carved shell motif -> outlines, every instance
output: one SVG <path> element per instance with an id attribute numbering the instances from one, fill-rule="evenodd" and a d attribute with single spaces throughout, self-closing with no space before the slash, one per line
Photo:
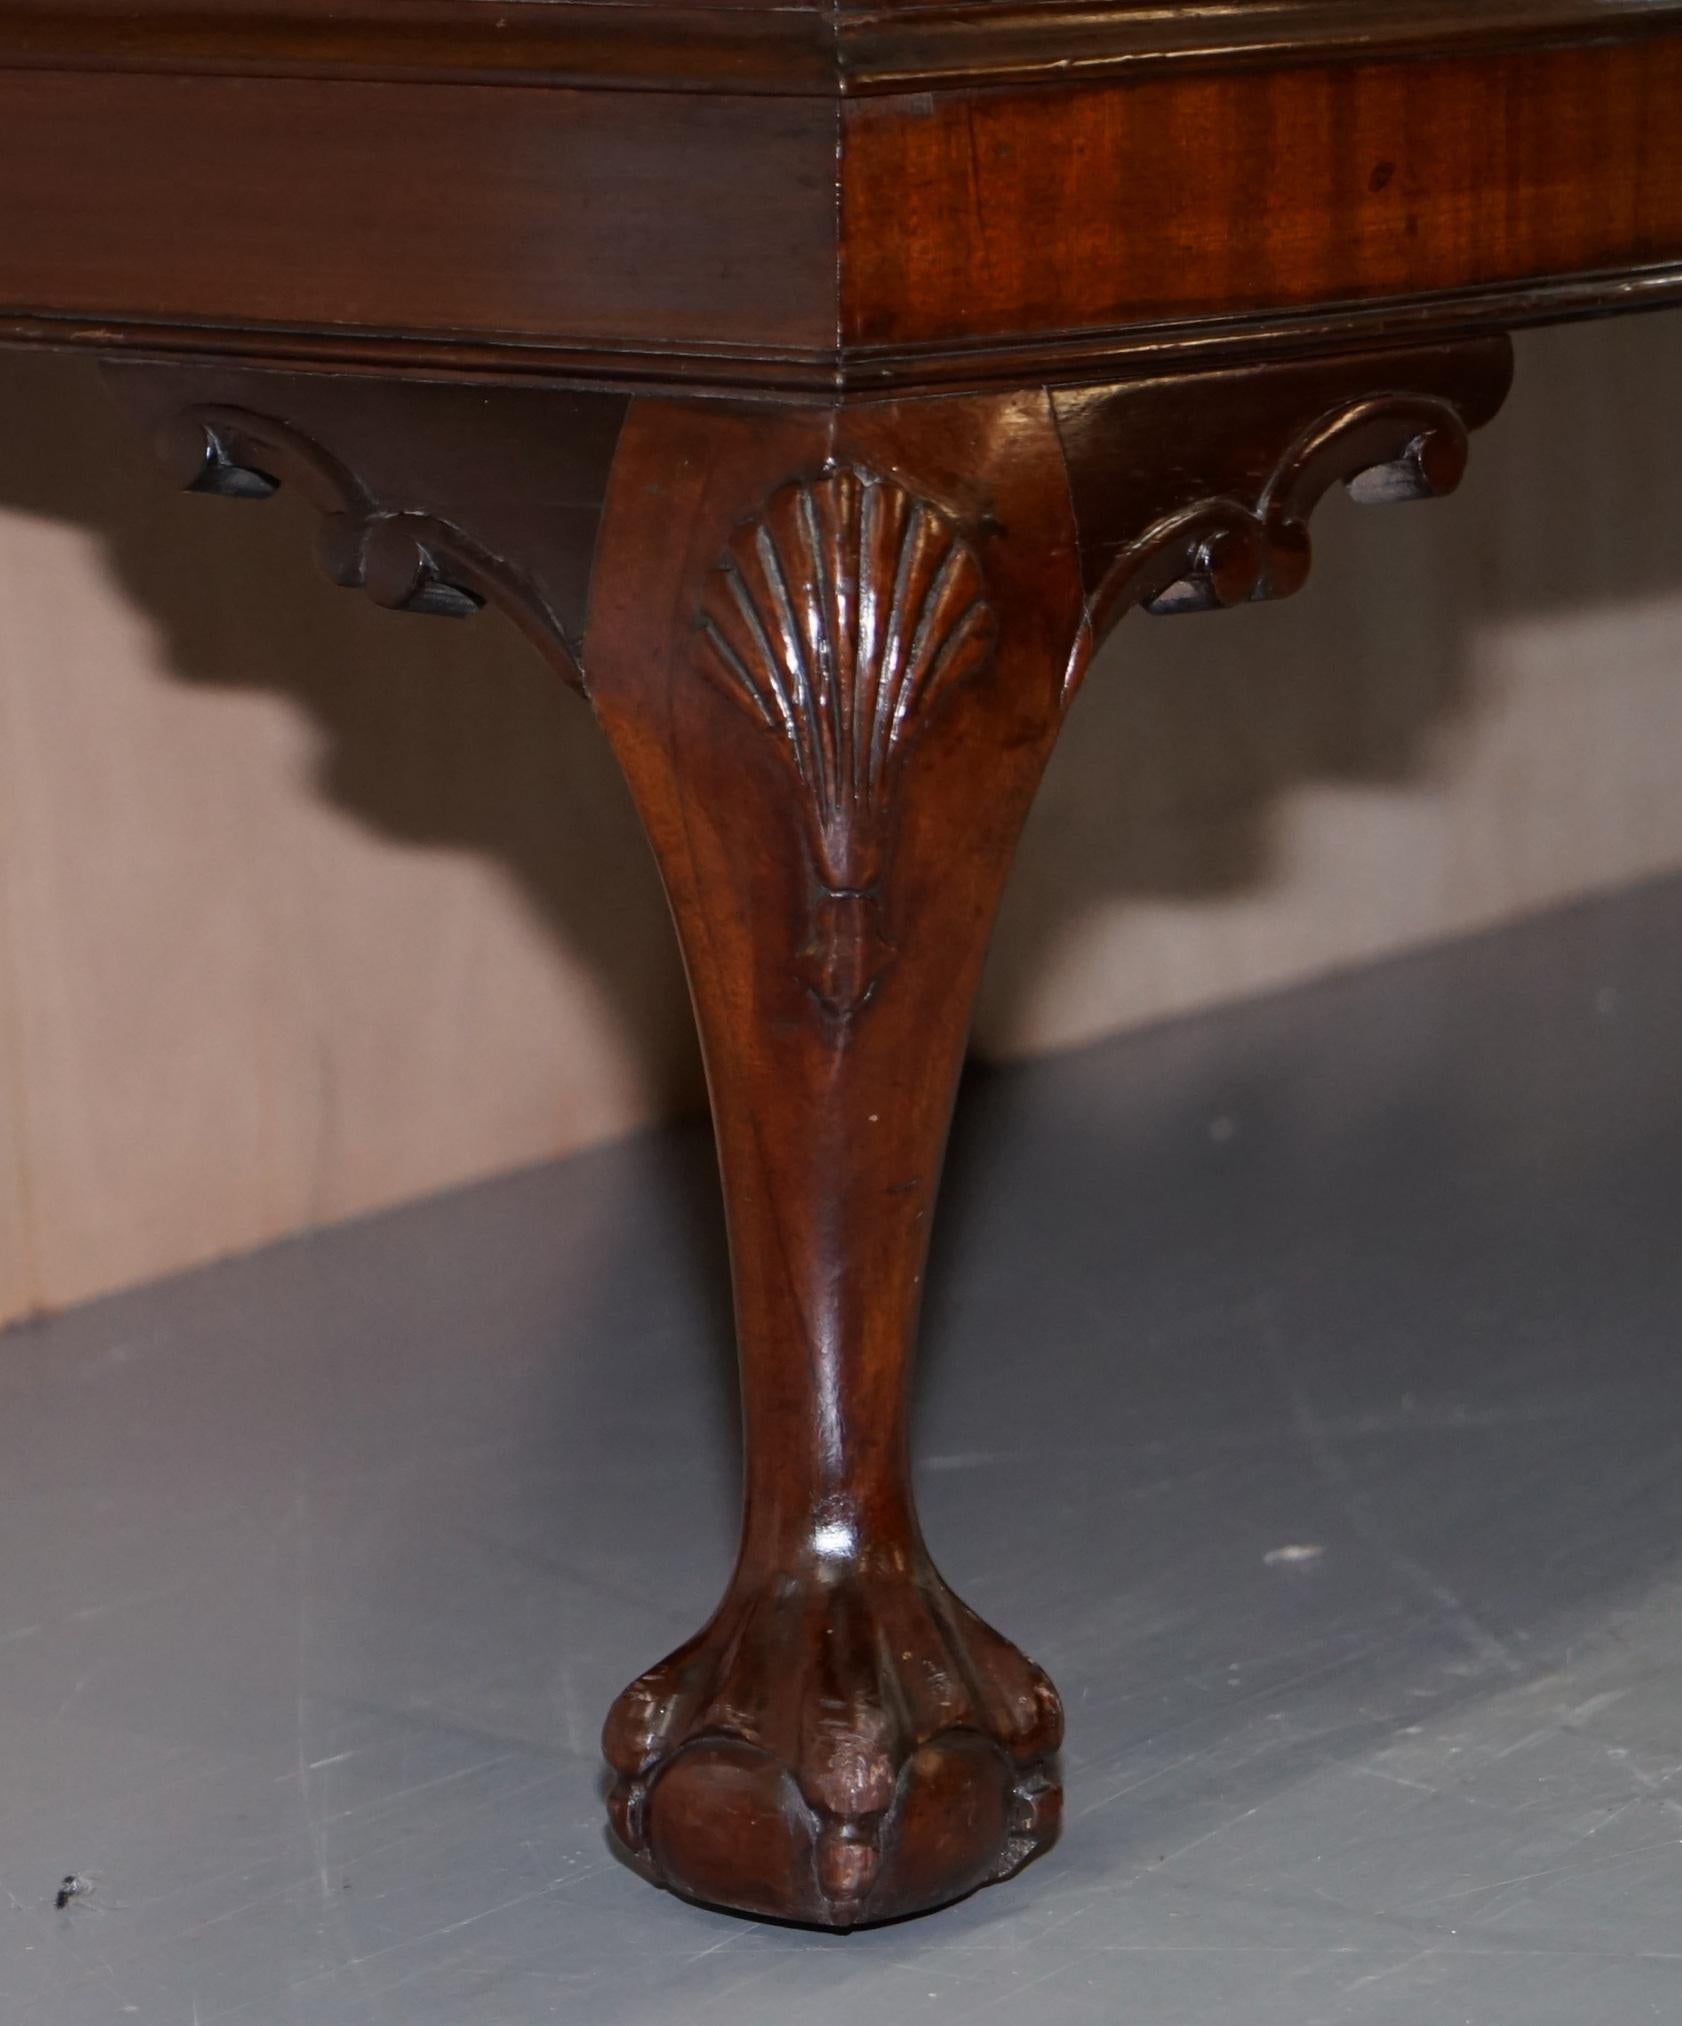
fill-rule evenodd
<path id="1" fill-rule="evenodd" d="M 832 893 L 858 892 L 881 878 L 900 771 L 917 737 L 952 693 L 987 664 L 997 630 L 978 559 L 946 514 L 890 479 L 844 467 L 781 487 L 755 517 L 738 527 L 705 593 L 699 621 L 706 671 L 722 691 L 773 731 L 804 792 L 812 843 L 824 883 Z"/>

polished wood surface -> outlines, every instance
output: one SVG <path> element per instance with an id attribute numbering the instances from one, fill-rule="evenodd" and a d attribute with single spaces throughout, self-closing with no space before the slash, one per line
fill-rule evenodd
<path id="1" fill-rule="evenodd" d="M 999 338 L 1049 337 L 1048 358 L 1074 333 L 1478 291 L 1527 279 L 1673 261 L 1682 251 L 1682 35 L 1597 47 L 1458 56 L 1427 64 L 1349 62 L 1215 73 L 1162 71 L 1141 82 L 944 95 L 931 105 L 894 97 L 848 105 L 842 199 L 845 333 L 859 347 L 980 346 Z"/>
<path id="2" fill-rule="evenodd" d="M 9 308 L 156 326 L 290 325 L 361 336 L 398 332 L 441 339 L 472 331 L 507 345 L 538 340 L 814 352 L 833 342 L 834 199 L 823 169 L 833 153 L 833 113 L 815 101 L 471 89 L 303 81 L 0 71 L 0 191 L 39 193 L 15 209 L 0 258 L 0 299 Z"/>
<path id="3" fill-rule="evenodd" d="M 318 509 L 327 572 L 393 610 L 459 619 L 497 602 L 592 706 L 629 783 L 666 883 L 702 1033 L 728 1213 L 747 1433 L 742 1553 L 709 1625 L 622 1694 L 606 1725 L 614 1826 L 634 1861 L 678 1892 L 750 1913 L 843 1928 L 929 1909 L 1021 1866 L 1057 1832 L 1060 1708 L 1046 1677 L 948 1591 L 923 1547 L 910 1490 L 905 1403 L 934 1199 L 974 990 L 1017 833 L 1098 638 L 1131 607 L 1173 616 L 1294 593 L 1308 575 L 1312 508 L 1334 483 L 1378 506 L 1451 492 L 1509 380 L 1508 323 L 1665 297 L 1682 277 L 1682 8 L 1500 3 L 1474 26 L 1444 8 L 1373 1 L 1044 11 L 1041 51 L 1061 82 L 1022 84 L 1029 11 L 934 10 L 766 19 L 766 72 L 741 89 L 715 21 L 698 38 L 695 89 L 663 92 L 605 66 L 591 90 L 554 80 L 567 17 L 516 10 L 506 69 L 484 69 L 482 12 L 451 69 L 443 7 L 341 16 L 307 5 L 163 15 L 118 34 L 97 7 L 66 11 L 59 60 L 41 10 L 0 0 L 1 307 L 11 336 L 149 353 L 111 376 L 179 484 L 247 503 L 293 485 Z M 823 76 L 795 85 L 775 67 L 817 48 Z M 901 90 L 918 62 L 948 65 L 939 89 Z M 860 45 L 878 53 L 858 92 L 847 65 Z M 273 370 L 289 358 L 372 375 Z M 676 16 L 650 11 L 652 51 Z"/>
<path id="4" fill-rule="evenodd" d="M 215 0 L 178 0 L 156 8 L 125 0 L 6 0 L 0 11 L 0 61 L 11 67 L 465 83 L 591 84 L 682 91 L 761 91 L 780 95 L 863 94 L 1042 78 L 1063 81 L 1163 66 L 1231 68 L 1310 50 L 1322 57 L 1398 55 L 1637 39 L 1676 25 L 1680 0 L 1329 0 L 979 0 L 853 0 L 833 8 L 808 0 L 620 0 L 610 9 L 593 0 Z"/>
<path id="5" fill-rule="evenodd" d="M 854 21 L 883 34 L 986 33 L 1000 17 L 977 7 L 841 15 L 830 63 L 775 92 L 749 88 L 730 62 L 697 53 L 682 91 L 609 68 L 587 90 L 557 84 L 543 52 L 580 46 L 567 9 L 515 8 L 494 82 L 474 64 L 490 9 L 476 0 L 355 12 L 306 3 L 181 12 L 0 3 L 0 183 L 9 225 L 0 253 L 0 336 L 457 372 L 567 372 L 668 383 L 875 389 L 1107 372 L 1180 342 L 1291 349 L 1537 318 L 1674 295 L 1682 284 L 1682 5 L 1507 4 L 1476 10 L 1358 0 L 1157 9 L 1110 5 L 1079 15 L 1109 59 L 1058 60 L 1056 84 L 1011 84 L 1021 65 L 942 75 L 939 89 L 863 89 L 843 56 Z M 777 39 L 816 15 L 746 5 L 695 13 L 707 31 Z M 1069 14 L 1052 6 L 1015 9 L 1016 32 L 1054 52 Z M 681 10 L 584 7 L 591 21 L 643 21 L 688 36 Z"/>

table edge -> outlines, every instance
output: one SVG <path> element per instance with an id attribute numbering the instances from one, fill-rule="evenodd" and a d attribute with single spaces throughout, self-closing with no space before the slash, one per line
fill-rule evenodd
<path id="1" fill-rule="evenodd" d="M 687 5 L 675 0 L 510 0 L 493 7 L 451 0 L 265 0 L 258 4 L 186 0 L 155 16 L 136 12 L 131 0 L 0 0 L 0 68 L 153 73 L 842 97 L 1052 80 L 1074 82 L 1163 66 L 1228 69 L 1254 63 L 1317 62 L 1629 39 L 1682 25 L 1682 0 L 1443 0 L 973 0 L 849 9 L 739 4 Z"/>

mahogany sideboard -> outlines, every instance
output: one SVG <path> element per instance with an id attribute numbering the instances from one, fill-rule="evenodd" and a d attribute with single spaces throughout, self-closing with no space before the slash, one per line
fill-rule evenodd
<path id="1" fill-rule="evenodd" d="M 1446 494 L 1505 394 L 1513 325 L 1666 303 L 1682 294 L 1682 0 L 463 0 L 0 0 L 0 340 L 90 349 L 180 485 L 236 500 L 297 486 L 319 510 L 325 569 L 394 610 L 458 618 L 497 603 L 589 704 L 621 764 L 665 879 L 702 1033 L 729 1221 L 746 1429 L 742 1547 L 710 1623 L 623 1692 L 606 1720 L 613 1829 L 646 1874 L 704 1903 L 837 1928 L 928 1910 L 1019 1868 L 1056 1833 L 1061 1707 L 1046 1676 L 946 1588 L 922 1544 L 910 1491 L 905 1393 L 934 1201 L 976 980 L 1019 825 L 1097 644 L 1126 610 L 1186 614 L 1294 593 L 1309 571 L 1311 509 L 1335 481 L 1372 504 Z M 1042 1381 L 1022 1345 L 1022 1412 Z"/>

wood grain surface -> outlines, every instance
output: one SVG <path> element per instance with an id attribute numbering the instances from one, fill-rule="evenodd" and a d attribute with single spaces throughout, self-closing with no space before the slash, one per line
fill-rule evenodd
<path id="1" fill-rule="evenodd" d="M 996 338 L 1275 312 L 1293 307 L 1473 291 L 1518 280 L 1675 261 L 1682 250 L 1682 36 L 1612 47 L 1182 76 L 1119 85 L 864 101 L 848 107 L 842 193 L 846 337 L 860 346 L 972 345 Z"/>
<path id="2" fill-rule="evenodd" d="M 497 0 L 188 0 L 138 12 L 128 0 L 0 0 L 0 66 L 22 68 L 547 84 L 833 96 L 1042 77 L 1060 80 L 1157 66 L 1230 68 L 1310 46 L 1335 57 L 1637 38 L 1682 18 L 1679 0 L 1340 0 L 1180 0 L 947 0 L 849 0 L 837 7 L 756 0 Z"/>
<path id="3" fill-rule="evenodd" d="M 465 331 L 500 337 L 780 350 L 834 349 L 834 111 L 817 101 L 573 92 L 346 82 L 330 85 L 263 77 L 165 77 L 0 71 L 0 188 L 10 221 L 0 259 L 0 311 L 47 311 L 62 319 L 270 326 L 438 337 Z"/>
<path id="4" fill-rule="evenodd" d="M 155 17 L 118 35 L 107 15 L 71 10 L 87 46 L 56 68 L 42 15 L 0 3 L 0 338 L 450 372 L 826 392 L 1108 376 L 1172 345 L 1303 351 L 1582 313 L 1682 295 L 1682 30 L 1677 9 L 1506 3 L 1458 36 L 1440 8 L 1288 0 L 1244 9 L 1074 10 L 1104 60 L 1056 57 L 1053 84 L 1022 68 L 1021 51 L 1055 52 L 1067 9 L 864 12 L 844 19 L 871 36 L 1012 33 L 1017 54 L 999 67 L 920 80 L 906 51 L 871 72 L 775 92 L 702 40 L 687 76 L 590 74 L 565 85 L 520 69 L 521 36 L 572 49 L 559 10 L 516 11 L 498 82 L 466 68 L 422 76 L 448 14 L 343 17 L 310 5 Z M 751 49 L 814 17 L 739 5 L 692 17 Z M 577 46 L 648 25 L 639 51 L 657 52 L 658 9 L 585 7 Z"/>

